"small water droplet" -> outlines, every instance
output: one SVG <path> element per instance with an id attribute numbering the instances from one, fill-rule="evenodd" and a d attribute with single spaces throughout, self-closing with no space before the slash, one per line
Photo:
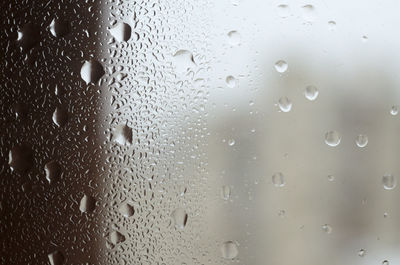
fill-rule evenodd
<path id="1" fill-rule="evenodd" d="M 53 36 L 58 37 L 62 37 L 66 35 L 70 32 L 70 26 L 68 22 L 64 20 L 57 19 L 53 19 L 50 25 L 50 31 Z"/>
<path id="2" fill-rule="evenodd" d="M 33 165 L 33 153 L 31 149 L 28 145 L 24 144 L 21 144 L 23 145 L 16 146 L 11 149 L 9 153 L 9 164 L 11 169 L 14 170 L 22 171 L 23 172 L 29 170 Z"/>
<path id="3" fill-rule="evenodd" d="M 333 147 L 340 145 L 341 137 L 337 131 L 330 131 L 325 134 L 325 143 L 330 146 Z"/>
<path id="4" fill-rule="evenodd" d="M 328 224 L 323 224 L 325 225 L 321 225 L 323 226 L 321 227 L 324 232 L 328 234 L 330 234 L 332 231 L 332 227 Z"/>
<path id="5" fill-rule="evenodd" d="M 178 208 L 172 212 L 171 217 L 174 222 L 175 227 L 179 229 L 183 229 L 186 226 L 188 218 L 188 213 L 187 215 L 186 211 L 181 208 Z"/>
<path id="6" fill-rule="evenodd" d="M 368 142 L 368 137 L 365 135 L 364 135 L 361 134 L 357 136 L 356 141 L 356 145 L 361 148 L 362 148 L 366 146 L 367 146 Z"/>
<path id="7" fill-rule="evenodd" d="M 49 183 L 52 183 L 60 178 L 61 172 L 61 168 L 58 163 L 54 160 L 51 161 L 45 164 L 45 168 L 44 166 L 46 178 Z"/>
<path id="8" fill-rule="evenodd" d="M 366 250 L 364 249 L 360 249 L 358 252 L 358 256 L 363 257 L 366 255 Z"/>
<path id="9" fill-rule="evenodd" d="M 91 60 L 89 61 L 85 61 L 81 68 L 80 74 L 82 79 L 84 80 L 86 84 L 92 83 L 94 84 L 98 82 L 101 77 L 105 74 L 102 64 L 95 60 Z"/>
<path id="10" fill-rule="evenodd" d="M 113 37 L 119 42 L 127 41 L 130 39 L 132 30 L 131 29 L 130 25 L 126 23 L 119 23 L 110 29 L 109 30 Z"/>
<path id="11" fill-rule="evenodd" d="M 364 36 L 363 35 L 361 39 L 363 42 L 367 42 L 368 41 L 368 37 L 365 35 Z"/>
<path id="12" fill-rule="evenodd" d="M 286 211 L 285 210 L 281 210 L 278 212 L 278 216 L 282 218 L 285 217 L 286 213 Z"/>
<path id="13" fill-rule="evenodd" d="M 279 109 L 283 112 L 290 112 L 292 108 L 292 102 L 286 97 L 281 97 L 278 102 Z"/>
<path id="14" fill-rule="evenodd" d="M 226 241 L 221 245 L 221 249 L 222 257 L 225 259 L 234 259 L 238 254 L 239 253 L 238 248 L 236 243 L 232 241 Z"/>
<path id="15" fill-rule="evenodd" d="M 233 88 L 235 87 L 237 82 L 236 78 L 230 75 L 228 77 L 227 75 L 225 82 L 226 80 L 226 84 L 229 88 Z"/>
<path id="16" fill-rule="evenodd" d="M 303 18 L 306 22 L 310 23 L 314 22 L 316 17 L 316 13 L 315 9 L 313 5 L 306 5 L 302 7 Z"/>
<path id="17" fill-rule="evenodd" d="M 67 122 L 68 118 L 68 114 L 66 110 L 62 108 L 58 107 L 57 107 L 53 113 L 52 118 L 53 122 L 59 127 L 63 126 Z"/>
<path id="18" fill-rule="evenodd" d="M 334 21 L 329 21 L 328 24 L 328 28 L 331 32 L 332 31 L 336 30 L 336 22 Z"/>
<path id="19" fill-rule="evenodd" d="M 63 254 L 59 251 L 57 250 L 53 252 L 49 254 L 48 253 L 48 258 L 51 265 L 59 265 L 63 264 L 65 259 Z"/>
<path id="20" fill-rule="evenodd" d="M 277 6 L 277 10 L 278 16 L 282 18 L 286 18 L 290 16 L 291 15 L 290 12 L 290 7 L 288 5 L 284 4 L 281 4 Z"/>
<path id="21" fill-rule="evenodd" d="M 239 32 L 234 30 L 229 32 L 228 31 L 227 37 L 228 35 L 229 44 L 233 46 L 235 46 L 240 45 L 241 41 L 241 37 Z"/>
<path id="22" fill-rule="evenodd" d="M 228 186 L 222 186 L 221 191 L 221 198 L 225 200 L 229 200 L 231 193 L 231 188 Z"/>
<path id="23" fill-rule="evenodd" d="M 395 105 L 391 107 L 390 114 L 394 116 L 398 114 L 399 110 L 399 109 L 397 105 Z"/>
<path id="24" fill-rule="evenodd" d="M 121 124 L 123 125 L 119 125 L 114 129 L 114 133 L 113 135 L 114 141 L 121 145 L 128 145 L 132 144 L 133 138 L 132 128 L 131 128 L 126 124 Z"/>
<path id="25" fill-rule="evenodd" d="M 196 66 L 193 55 L 190 51 L 186 50 L 178 50 L 173 56 L 173 62 L 175 66 L 177 71 L 180 73 L 184 73 L 188 71 L 188 69 L 195 68 Z"/>
<path id="26" fill-rule="evenodd" d="M 382 182 L 384 189 L 389 190 L 391 190 L 395 188 L 397 184 L 397 180 L 396 177 L 391 174 L 385 174 L 382 178 Z"/>
<path id="27" fill-rule="evenodd" d="M 85 194 L 82 198 L 80 202 L 80 204 L 79 208 L 81 212 L 88 213 L 92 212 L 95 208 L 96 204 L 96 202 L 94 198 Z"/>
<path id="28" fill-rule="evenodd" d="M 328 175 L 327 178 L 328 176 L 328 181 L 332 181 L 331 182 L 335 180 L 333 179 L 335 179 L 333 175 Z"/>
<path id="29" fill-rule="evenodd" d="M 388 260 L 384 260 L 382 263 L 382 265 L 389 265 L 389 261 Z"/>
<path id="30" fill-rule="evenodd" d="M 277 187 L 281 187 L 285 186 L 285 183 L 284 176 L 281 172 L 277 172 L 272 175 L 272 183 Z"/>
<path id="31" fill-rule="evenodd" d="M 280 60 L 275 63 L 275 68 L 277 72 L 282 73 L 286 72 L 288 68 L 288 64 L 284 60 Z"/>
<path id="32" fill-rule="evenodd" d="M 118 231 L 114 231 L 110 233 L 110 239 L 111 243 L 115 245 L 121 243 L 125 241 L 125 236 L 119 232 Z"/>
<path id="33" fill-rule="evenodd" d="M 235 140 L 233 139 L 229 139 L 228 141 L 228 145 L 231 146 L 235 145 Z"/>
<path id="34" fill-rule="evenodd" d="M 318 97 L 319 93 L 318 89 L 314 86 L 312 85 L 310 85 L 306 87 L 304 93 L 305 96 L 308 100 L 313 101 Z"/>
<path id="35" fill-rule="evenodd" d="M 134 207 L 131 205 L 127 203 L 125 203 L 120 206 L 119 211 L 122 215 L 126 217 L 129 217 L 133 216 L 135 211 L 134 212 Z"/>

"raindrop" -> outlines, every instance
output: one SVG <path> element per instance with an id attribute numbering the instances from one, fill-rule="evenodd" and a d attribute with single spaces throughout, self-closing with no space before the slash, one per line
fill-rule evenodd
<path id="1" fill-rule="evenodd" d="M 178 50 L 173 56 L 173 62 L 178 72 L 183 73 L 187 71 L 188 69 L 196 67 L 196 63 L 195 63 L 193 55 L 190 51 L 186 50 Z"/>
<path id="2" fill-rule="evenodd" d="M 272 175 L 272 184 L 273 182 L 274 186 L 279 187 L 283 187 L 285 184 L 284 176 L 281 172 L 277 172 Z"/>
<path id="3" fill-rule="evenodd" d="M 228 186 L 222 186 L 221 191 L 221 198 L 225 200 L 229 200 L 231 193 L 231 188 Z"/>
<path id="4" fill-rule="evenodd" d="M 228 141 L 228 145 L 231 146 L 235 145 L 235 140 L 233 139 L 229 139 Z"/>
<path id="5" fill-rule="evenodd" d="M 364 249 L 360 249 L 358 252 L 358 256 L 363 257 L 366 255 L 366 250 Z"/>
<path id="6" fill-rule="evenodd" d="M 80 73 L 81 77 L 85 82 L 86 84 L 93 83 L 97 83 L 100 78 L 105 74 L 103 67 L 98 61 L 94 60 L 89 60 L 91 61 L 85 61 L 85 62 L 82 66 Z"/>
<path id="7" fill-rule="evenodd" d="M 109 30 L 113 37 L 119 42 L 127 41 L 130 39 L 131 35 L 131 28 L 129 24 L 123 23 L 119 23 L 113 27 Z"/>
<path id="8" fill-rule="evenodd" d="M 82 198 L 80 202 L 80 204 L 79 208 L 81 212 L 88 213 L 92 212 L 95 208 L 95 206 L 96 202 L 94 198 L 85 194 Z"/>
<path id="9" fill-rule="evenodd" d="M 398 111 L 398 107 L 399 106 L 395 105 L 391 107 L 390 114 L 394 116 L 397 115 L 399 110 Z"/>
<path id="10" fill-rule="evenodd" d="M 281 111 L 283 112 L 287 112 L 291 111 L 292 107 L 292 102 L 286 97 L 281 97 L 278 102 L 278 105 Z"/>
<path id="11" fill-rule="evenodd" d="M 125 241 L 125 236 L 119 232 L 118 231 L 114 231 L 110 233 L 110 239 L 111 243 L 113 243 L 115 245 L 121 243 Z"/>
<path id="12" fill-rule="evenodd" d="M 65 259 L 63 254 L 59 251 L 58 250 L 53 252 L 49 254 L 48 253 L 48 258 L 51 265 L 59 265 L 63 264 Z"/>
<path id="13" fill-rule="evenodd" d="M 39 29 L 36 25 L 29 23 L 25 25 L 24 25 L 20 31 L 18 31 L 18 36 L 17 40 L 20 44 L 23 50 L 27 51 L 34 47 L 40 40 L 40 31 Z"/>
<path id="14" fill-rule="evenodd" d="M 31 149 L 25 144 L 21 144 L 23 145 L 16 146 L 11 149 L 9 153 L 9 164 L 12 170 L 26 171 L 30 169 L 33 165 L 33 153 Z"/>
<path id="15" fill-rule="evenodd" d="M 382 265 L 389 265 L 389 261 L 388 260 L 384 260 L 382 263 Z"/>
<path id="16" fill-rule="evenodd" d="M 132 128 L 131 128 L 126 124 L 122 124 L 124 125 L 120 125 L 115 128 L 113 136 L 114 137 L 114 141 L 121 145 L 128 145 L 132 144 L 132 138 L 133 140 L 132 132 Z"/>
<path id="17" fill-rule="evenodd" d="M 330 21 L 329 20 L 328 25 L 329 30 L 333 31 L 336 30 L 336 22 L 334 21 Z"/>
<path id="18" fill-rule="evenodd" d="M 333 147 L 334 147 L 340 144 L 341 138 L 341 137 L 337 131 L 330 131 L 325 134 L 325 143 L 330 146 Z"/>
<path id="19" fill-rule="evenodd" d="M 66 110 L 62 108 L 58 107 L 57 107 L 53 113 L 52 118 L 53 122 L 59 127 L 63 126 L 67 121 L 68 119 L 68 115 Z"/>
<path id="20" fill-rule="evenodd" d="M 235 46 L 240 45 L 241 40 L 241 36 L 240 36 L 239 32 L 238 32 L 234 30 L 229 32 L 227 33 L 229 34 L 227 34 L 230 45 Z"/>
<path id="21" fill-rule="evenodd" d="M 120 206 L 119 211 L 122 215 L 126 217 L 130 217 L 134 215 L 134 207 L 131 205 L 127 203 L 125 203 Z"/>
<path id="22" fill-rule="evenodd" d="M 368 142 L 368 137 L 365 135 L 360 134 L 360 135 L 357 136 L 356 140 L 356 144 L 357 146 L 362 148 L 366 146 L 367 146 Z"/>
<path id="23" fill-rule="evenodd" d="M 306 5 L 302 7 L 303 19 L 308 22 L 311 23 L 315 21 L 316 14 L 315 9 L 313 5 Z"/>
<path id="24" fill-rule="evenodd" d="M 290 16 L 290 8 L 289 6 L 285 4 L 282 4 L 277 6 L 277 10 L 278 16 L 282 18 L 286 18 Z"/>
<path id="25" fill-rule="evenodd" d="M 225 259 L 233 259 L 238 256 L 239 251 L 238 253 L 238 248 L 236 243 L 232 241 L 226 241 L 221 245 L 221 249 L 222 257 Z"/>
<path id="26" fill-rule="evenodd" d="M 62 37 L 66 35 L 70 32 L 70 26 L 68 22 L 64 20 L 57 19 L 53 19 L 50 25 L 50 31 L 53 36 L 58 37 Z"/>
<path id="27" fill-rule="evenodd" d="M 313 101 L 318 97 L 319 93 L 318 89 L 314 86 L 312 85 L 308 85 L 310 86 L 307 86 L 304 92 L 305 97 L 309 100 L 312 101 Z"/>
<path id="28" fill-rule="evenodd" d="M 382 178 L 382 182 L 384 189 L 389 190 L 391 190 L 395 188 L 397 184 L 397 180 L 396 177 L 391 174 L 385 174 Z"/>
<path id="29" fill-rule="evenodd" d="M 16 118 L 25 118 L 27 116 L 28 110 L 28 109 L 25 104 L 21 103 L 15 103 L 13 107 L 15 112 Z"/>
<path id="30" fill-rule="evenodd" d="M 187 215 L 186 211 L 181 208 L 178 208 L 172 212 L 171 217 L 173 220 L 176 228 L 181 229 L 182 229 L 186 226 L 188 218 L 188 213 Z"/>
<path id="31" fill-rule="evenodd" d="M 323 226 L 321 227 L 324 232 L 328 234 L 330 234 L 332 231 L 332 227 L 330 225 L 326 224 L 323 224 L 325 225 L 321 225 Z"/>
<path id="32" fill-rule="evenodd" d="M 332 182 L 333 180 L 334 182 L 334 178 L 335 179 L 333 175 L 328 175 L 328 180 Z"/>
<path id="33" fill-rule="evenodd" d="M 234 77 L 230 75 L 231 76 L 227 76 L 225 82 L 226 80 L 226 85 L 230 88 L 234 88 L 236 85 L 237 81 Z"/>
<path id="34" fill-rule="evenodd" d="M 46 178 L 49 183 L 51 183 L 58 180 L 61 174 L 61 169 L 58 163 L 54 160 L 51 161 L 45 164 L 45 168 L 44 166 Z"/>
<path id="35" fill-rule="evenodd" d="M 280 60 L 275 63 L 275 68 L 277 72 L 282 73 L 286 72 L 288 68 L 288 64 L 284 60 Z"/>

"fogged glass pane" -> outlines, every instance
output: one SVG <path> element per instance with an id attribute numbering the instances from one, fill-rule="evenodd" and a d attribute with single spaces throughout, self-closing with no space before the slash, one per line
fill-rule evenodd
<path id="1" fill-rule="evenodd" d="M 386 265 L 400 263 L 398 225 L 400 218 L 397 202 L 400 198 L 397 182 L 400 173 L 397 133 L 399 129 L 399 38 L 395 35 L 400 22 L 398 1 L 361 1 L 171 0 L 106 0 L 64 1 L 4 0 L 2 4 L 0 44 L 1 48 L 0 143 L 0 264 L 156 264 L 161 265 L 240 264 L 253 265 L 366 264 Z"/>

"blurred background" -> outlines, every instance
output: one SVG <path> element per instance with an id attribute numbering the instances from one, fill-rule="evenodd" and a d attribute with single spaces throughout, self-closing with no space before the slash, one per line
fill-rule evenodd
<path id="1" fill-rule="evenodd" d="M 265 1 L 260 0 L 184 1 L 180 0 L 38 1 L 25 0 L 2 2 L 1 38 L 0 151 L 0 264 L 231 264 L 343 264 L 395 264 L 399 262 L 400 241 L 397 226 L 400 220 L 397 204 L 400 194 L 397 185 L 400 143 L 398 139 L 400 93 L 398 76 L 400 39 L 396 37 L 399 3 L 395 1 Z"/>

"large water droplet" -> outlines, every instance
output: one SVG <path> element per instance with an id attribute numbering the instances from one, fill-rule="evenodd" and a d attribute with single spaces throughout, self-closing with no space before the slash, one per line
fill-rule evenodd
<path id="1" fill-rule="evenodd" d="M 128 145 L 132 144 L 133 137 L 132 130 L 127 124 L 123 124 L 118 126 L 114 129 L 114 133 L 113 135 L 114 141 L 121 145 Z"/>
<path id="2" fill-rule="evenodd" d="M 85 61 L 85 62 L 82 66 L 80 73 L 81 77 L 85 82 L 86 84 L 93 83 L 97 83 L 100 78 L 105 74 L 103 67 L 98 61 L 94 60 L 89 60 L 91 61 Z"/>
<path id="3" fill-rule="evenodd" d="M 226 241 L 221 245 L 221 249 L 222 257 L 226 259 L 234 259 L 238 254 L 239 253 L 238 248 L 236 243 L 232 241 Z"/>
<path id="4" fill-rule="evenodd" d="M 282 18 L 286 18 L 290 16 L 290 7 L 287 5 L 285 4 L 281 4 L 277 6 L 277 10 L 278 16 Z"/>
<path id="5" fill-rule="evenodd" d="M 129 217 L 133 216 L 135 211 L 134 212 L 134 207 L 128 203 L 125 203 L 120 206 L 119 211 L 122 215 L 126 217 Z"/>
<path id="6" fill-rule="evenodd" d="M 23 50 L 27 51 L 34 47 L 40 40 L 40 30 L 36 25 L 29 23 L 25 25 L 24 25 L 22 29 L 18 32 L 18 38 L 17 40 L 21 46 Z"/>
<path id="7" fill-rule="evenodd" d="M 277 72 L 282 73 L 286 72 L 288 68 L 288 64 L 284 60 L 280 60 L 275 63 L 275 68 Z"/>
<path id="8" fill-rule="evenodd" d="M 227 34 L 229 41 L 230 45 L 235 46 L 239 45 L 241 41 L 241 37 L 239 33 L 240 32 L 238 32 L 234 30 L 227 33 L 229 34 Z"/>
<path id="9" fill-rule="evenodd" d="M 110 233 L 110 241 L 115 245 L 121 243 L 125 241 L 125 236 L 119 232 L 118 231 L 114 231 Z"/>
<path id="10" fill-rule="evenodd" d="M 356 144 L 357 146 L 362 148 L 366 146 L 367 146 L 368 142 L 368 137 L 365 135 L 360 134 L 360 135 L 357 136 L 356 140 Z"/>
<path id="11" fill-rule="evenodd" d="M 310 23 L 314 22 L 316 17 L 316 13 L 315 9 L 313 5 L 306 5 L 302 7 L 303 19 L 308 22 Z"/>
<path id="12" fill-rule="evenodd" d="M 26 171 L 30 169 L 33 165 L 33 153 L 31 149 L 28 145 L 24 144 L 21 145 L 17 146 L 16 146 L 11 149 L 9 153 L 9 164 L 12 170 Z"/>
<path id="13" fill-rule="evenodd" d="M 325 134 L 325 143 L 330 146 L 333 147 L 334 147 L 340 144 L 341 138 L 341 137 L 337 131 L 330 131 Z"/>
<path id="14" fill-rule="evenodd" d="M 237 80 L 232 76 L 230 75 L 226 77 L 226 83 L 229 88 L 234 88 L 236 86 Z"/>
<path id="15" fill-rule="evenodd" d="M 289 112 L 292 108 L 292 102 L 286 97 L 281 97 L 278 102 L 278 105 L 281 111 L 284 112 Z"/>
<path id="16" fill-rule="evenodd" d="M 390 114 L 394 116 L 398 114 L 399 110 L 399 109 L 397 105 L 395 105 L 391 107 Z"/>
<path id="17" fill-rule="evenodd" d="M 82 198 L 80 202 L 80 204 L 79 208 L 81 212 L 88 213 L 92 212 L 95 208 L 96 204 L 96 202 L 94 198 L 85 194 Z"/>
<path id="18" fill-rule="evenodd" d="M 68 118 L 68 114 L 66 110 L 62 108 L 58 107 L 57 107 L 53 113 L 52 118 L 53 122 L 59 127 L 63 126 L 67 122 Z"/>
<path id="19" fill-rule="evenodd" d="M 396 177 L 391 174 L 385 174 L 382 178 L 382 182 L 384 189 L 389 190 L 391 190 L 395 188 L 397 184 L 397 180 Z"/>
<path id="20" fill-rule="evenodd" d="M 319 93 L 318 89 L 315 86 L 311 85 L 309 86 L 307 86 L 304 92 L 305 97 L 309 100 L 312 101 L 313 101 L 318 97 Z"/>
<path id="21" fill-rule="evenodd" d="M 336 22 L 334 21 L 329 21 L 328 24 L 328 28 L 331 32 L 332 31 L 336 30 Z"/>
<path id="22" fill-rule="evenodd" d="M 384 260 L 382 263 L 382 265 L 389 265 L 389 261 L 388 260 Z"/>
<path id="23" fill-rule="evenodd" d="M 178 208 L 172 212 L 171 217 L 174 222 L 176 228 L 183 229 L 186 225 L 188 219 L 188 215 L 185 210 L 181 209 L 183 208 Z"/>
<path id="24" fill-rule="evenodd" d="M 283 187 L 285 184 L 284 176 L 281 172 L 277 172 L 272 175 L 272 184 L 273 182 L 274 186 L 279 187 Z"/>
<path id="25" fill-rule="evenodd" d="M 48 258 L 51 265 L 59 265 L 63 264 L 65 259 L 63 254 L 59 251 L 58 250 L 53 252 L 49 254 L 48 253 Z"/>
<path id="26" fill-rule="evenodd" d="M 64 20 L 57 19 L 53 19 L 50 25 L 50 31 L 53 36 L 58 37 L 62 37 L 66 35 L 70 32 L 70 26 L 68 22 Z"/>
<path id="27" fill-rule="evenodd" d="M 54 160 L 50 161 L 51 162 L 46 163 L 44 168 L 45 170 L 46 178 L 50 184 L 51 183 L 52 183 L 60 178 L 61 172 L 61 168 L 58 163 Z"/>
<path id="28" fill-rule="evenodd" d="M 122 22 L 117 24 L 109 30 L 113 37 L 119 42 L 127 41 L 130 39 L 131 35 L 131 28 L 129 24 L 123 23 Z"/>
<path id="29" fill-rule="evenodd" d="M 197 67 L 196 66 L 196 63 L 195 63 L 193 55 L 190 51 L 186 50 L 179 50 L 174 54 L 173 58 L 173 62 L 176 68 L 176 69 L 179 73 L 183 73 L 187 71 L 188 69 Z"/>

